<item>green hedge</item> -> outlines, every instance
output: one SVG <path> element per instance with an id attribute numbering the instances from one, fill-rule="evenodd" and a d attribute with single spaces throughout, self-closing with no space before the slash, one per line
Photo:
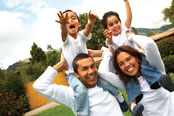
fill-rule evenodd
<path id="1" fill-rule="evenodd" d="M 0 77 L 1 81 L 0 82 L 0 112 L 0 116 L 18 116 L 16 115 L 20 116 L 24 115 L 24 113 L 30 110 L 30 109 L 27 97 L 25 93 L 24 83 L 23 82 L 20 78 L 18 74 L 14 74 L 13 72 L 9 72 L 1 71 L 1 75 L 3 75 L 3 77 Z"/>
<path id="2" fill-rule="evenodd" d="M 165 63 L 166 72 L 169 73 L 174 73 L 174 55 L 170 55 L 164 58 L 163 59 L 164 65 Z"/>
<path id="3" fill-rule="evenodd" d="M 174 40 L 169 40 L 165 39 L 167 40 L 162 40 L 161 42 L 157 43 L 159 50 L 161 54 L 162 58 L 164 58 L 170 55 L 174 55 Z"/>

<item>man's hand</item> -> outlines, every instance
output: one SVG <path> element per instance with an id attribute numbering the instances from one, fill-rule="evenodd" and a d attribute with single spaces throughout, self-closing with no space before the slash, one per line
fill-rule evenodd
<path id="1" fill-rule="evenodd" d="M 67 69 L 67 64 L 65 59 L 62 53 L 61 56 L 60 62 L 59 62 L 54 66 L 52 67 L 56 70 L 58 71 L 56 72 L 60 72 L 64 69 Z"/>

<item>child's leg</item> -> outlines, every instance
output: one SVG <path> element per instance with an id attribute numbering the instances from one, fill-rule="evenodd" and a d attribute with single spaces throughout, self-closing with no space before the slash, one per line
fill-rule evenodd
<path id="1" fill-rule="evenodd" d="M 66 76 L 66 77 L 69 85 L 73 88 L 74 92 L 75 99 L 74 104 L 74 110 L 76 115 L 89 115 L 89 107 L 88 94 L 86 88 L 77 77 L 75 77 L 73 73 L 71 73 Z"/>
<path id="2" fill-rule="evenodd" d="M 148 61 L 149 61 L 150 64 L 154 66 L 158 69 L 164 74 L 166 74 L 165 69 L 164 63 L 163 62 L 158 48 L 155 42 L 151 38 L 144 36 L 138 35 L 135 35 L 131 36 L 131 41 L 132 41 L 136 43 L 143 48 L 145 52 L 145 56 L 146 56 Z"/>
<path id="3" fill-rule="evenodd" d="M 131 103 L 131 109 L 133 116 L 141 116 L 144 109 L 144 106 L 141 104 L 136 104 L 136 99 L 134 99 Z"/>
<path id="4" fill-rule="evenodd" d="M 119 92 L 118 88 L 117 88 L 111 84 L 107 81 L 100 77 L 99 76 L 97 83 L 98 86 L 103 88 L 105 91 L 109 91 L 110 93 L 116 97 L 120 105 L 121 110 L 124 112 L 126 112 L 128 109 L 128 105 L 125 99 L 121 93 Z"/>
<path id="5" fill-rule="evenodd" d="M 171 78 L 167 75 L 162 75 L 162 73 L 153 66 L 149 64 L 147 60 L 146 61 L 145 57 L 142 57 L 142 62 L 140 66 L 141 68 L 140 67 L 141 73 L 142 75 L 151 86 L 152 87 L 153 85 L 153 89 L 157 87 L 158 89 L 159 84 L 164 88 L 169 91 L 171 92 L 174 91 L 174 84 L 172 82 Z M 159 82 L 158 86 L 155 85 L 158 85 L 154 83 Z"/>

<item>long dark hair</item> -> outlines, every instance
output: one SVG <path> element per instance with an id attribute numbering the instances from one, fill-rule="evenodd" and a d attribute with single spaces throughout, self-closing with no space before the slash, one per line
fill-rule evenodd
<path id="1" fill-rule="evenodd" d="M 115 50 L 113 57 L 113 64 L 116 70 L 117 74 L 118 74 L 120 79 L 126 84 L 129 82 L 130 82 L 131 78 L 139 85 L 137 78 L 133 77 L 135 76 L 130 76 L 122 72 L 122 70 L 120 68 L 118 63 L 116 59 L 119 53 L 124 52 L 125 52 L 131 55 L 136 58 L 138 58 L 139 62 L 140 65 L 142 61 L 142 56 L 143 56 L 145 55 L 139 52 L 135 49 L 129 46 L 123 45 L 125 46 L 120 46 L 119 48 Z M 139 70 L 140 72 L 140 69 Z"/>

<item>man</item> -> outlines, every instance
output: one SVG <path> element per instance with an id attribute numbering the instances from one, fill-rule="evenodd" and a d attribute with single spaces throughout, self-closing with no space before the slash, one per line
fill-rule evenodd
<path id="1" fill-rule="evenodd" d="M 90 116 L 123 116 L 122 112 L 118 103 L 114 96 L 107 91 L 104 91 L 103 88 L 97 86 L 98 72 L 94 61 L 92 57 L 87 54 L 83 53 L 82 53 L 78 55 L 77 55 L 73 61 L 74 74 L 85 86 L 87 88 L 89 100 Z M 61 85 L 52 84 L 52 82 L 57 74 L 59 72 L 66 67 L 66 62 L 64 58 L 62 57 L 60 62 L 54 66 L 52 67 L 49 66 L 46 70 L 35 82 L 33 86 L 36 91 L 40 94 L 55 102 L 56 102 L 60 103 L 69 107 L 74 111 L 74 93 L 73 89 L 69 85 L 69 87 Z"/>

